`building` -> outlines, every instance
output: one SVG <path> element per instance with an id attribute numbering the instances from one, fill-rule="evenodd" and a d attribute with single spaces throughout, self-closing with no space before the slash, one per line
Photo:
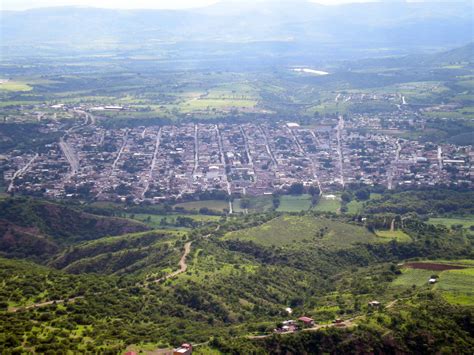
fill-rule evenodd
<path id="1" fill-rule="evenodd" d="M 191 355 L 192 353 L 192 345 L 188 343 L 184 343 L 178 348 L 174 349 L 173 354 L 174 355 Z"/>
<path id="2" fill-rule="evenodd" d="M 305 326 L 314 326 L 314 320 L 311 318 L 304 316 L 301 317 L 297 319 L 302 322 Z"/>

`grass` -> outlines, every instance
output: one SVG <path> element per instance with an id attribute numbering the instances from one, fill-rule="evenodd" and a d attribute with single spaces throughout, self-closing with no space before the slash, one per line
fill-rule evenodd
<path id="1" fill-rule="evenodd" d="M 436 225 L 440 224 L 450 228 L 453 225 L 462 225 L 464 229 L 465 228 L 469 228 L 473 226 L 474 226 L 474 216 L 469 216 L 471 217 L 460 217 L 446 218 L 442 217 L 430 218 L 428 222 L 428 223 Z"/>
<path id="2" fill-rule="evenodd" d="M 201 222 L 217 221 L 221 218 L 219 216 L 215 216 L 198 214 L 167 214 L 163 215 L 151 214 L 134 214 L 134 219 L 145 223 L 150 226 L 154 228 L 163 228 L 162 221 L 164 220 L 170 224 L 175 224 L 178 217 L 184 217 L 193 219 L 194 221 Z M 128 218 L 132 215 L 127 215 Z"/>
<path id="3" fill-rule="evenodd" d="M 17 81 L 7 81 L 5 82 L 0 82 L 0 90 L 7 91 L 19 91 L 23 92 L 30 91 L 34 88 L 32 87 L 26 83 Z"/>
<path id="4" fill-rule="evenodd" d="M 211 210 L 219 212 L 223 212 L 229 208 L 229 205 L 227 201 L 219 200 L 204 200 L 202 201 L 195 201 L 180 203 L 177 204 L 173 207 L 183 208 L 188 211 L 198 211 L 202 208 L 207 208 Z"/>
<path id="5" fill-rule="evenodd" d="M 347 213 L 352 214 L 358 214 L 362 212 L 363 204 L 363 202 L 355 200 L 351 200 L 347 205 L 348 210 Z"/>
<path id="6" fill-rule="evenodd" d="M 377 242 L 377 237 L 362 227 L 318 217 L 304 216 L 281 216 L 259 226 L 228 233 L 224 236 L 224 239 L 235 239 L 253 242 L 267 246 L 290 246 L 295 247 L 300 246 L 305 248 L 310 245 L 335 249 L 343 248 L 358 242 L 367 243 Z"/>
<path id="7" fill-rule="evenodd" d="M 436 289 L 440 291 L 446 300 L 451 303 L 465 305 L 474 305 L 474 268 L 467 268 L 469 269 L 455 270 L 448 270 L 441 273 L 439 280 L 435 287 Z"/>
<path id="8" fill-rule="evenodd" d="M 315 211 L 324 212 L 329 212 L 338 213 L 340 210 L 340 201 L 339 197 L 336 197 L 336 199 L 331 199 L 325 198 L 324 194 L 317 205 L 313 207 L 314 212 Z"/>
<path id="9" fill-rule="evenodd" d="M 301 195 L 284 195 L 280 197 L 280 205 L 277 210 L 279 212 L 298 212 L 310 209 L 311 205 L 311 196 L 307 194 Z"/>
<path id="10" fill-rule="evenodd" d="M 418 287 L 424 286 L 428 285 L 428 281 L 431 276 L 437 273 L 436 271 L 410 268 L 403 268 L 402 273 L 398 278 L 393 281 L 392 286 L 410 287 L 414 285 Z"/>
<path id="11" fill-rule="evenodd" d="M 249 206 L 247 210 L 250 212 L 263 212 L 271 210 L 273 206 L 272 200 L 272 196 L 257 196 L 253 197 L 249 197 L 247 198 L 249 202 Z M 240 206 L 241 199 L 236 199 L 233 203 L 233 208 L 236 213 L 243 212 L 245 211 Z"/>
<path id="12" fill-rule="evenodd" d="M 384 239 L 388 241 L 391 240 L 395 240 L 398 242 L 411 242 L 412 240 L 410 236 L 401 230 L 396 230 L 392 231 L 388 230 L 377 230 L 375 234 L 380 238 Z"/>
<path id="13" fill-rule="evenodd" d="M 449 303 L 470 306 L 474 306 L 474 267 L 470 267 L 465 269 L 440 271 L 409 268 L 403 268 L 400 276 L 392 282 L 392 287 L 413 287 L 411 286 L 431 288 L 435 291 L 439 292 Z M 455 261 L 449 261 L 449 263 L 458 264 L 474 265 L 471 260 L 459 260 Z M 433 285 L 429 285 L 428 280 L 433 275 L 439 275 L 438 282 Z M 431 262 L 440 262 L 437 260 Z"/>

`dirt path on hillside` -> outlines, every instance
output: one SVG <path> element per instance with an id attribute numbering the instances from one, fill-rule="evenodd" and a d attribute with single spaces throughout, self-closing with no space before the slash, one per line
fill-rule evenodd
<path id="1" fill-rule="evenodd" d="M 182 273 L 186 272 L 188 266 L 186 260 L 187 257 L 191 251 L 191 247 L 192 241 L 188 242 L 184 245 L 184 252 L 179 262 L 179 269 L 167 275 L 152 282 L 160 282 L 176 276 Z"/>
<path id="2" fill-rule="evenodd" d="M 176 276 L 186 271 L 188 266 L 186 260 L 187 257 L 191 251 L 191 246 L 192 242 L 191 241 L 184 244 L 184 251 L 179 262 L 179 269 L 163 277 L 156 280 L 150 282 L 160 282 L 165 280 Z M 8 309 L 8 312 L 13 313 L 19 311 L 24 311 L 36 308 L 38 308 L 54 304 L 61 304 L 66 302 L 73 302 L 78 299 L 82 299 L 86 296 L 78 296 L 72 298 L 66 299 L 54 300 L 37 303 L 28 306 L 18 307 L 12 307 Z M 149 281 L 145 286 L 150 283 Z M 123 291 L 122 289 L 118 291 Z M 100 294 L 97 293 L 93 295 Z"/>

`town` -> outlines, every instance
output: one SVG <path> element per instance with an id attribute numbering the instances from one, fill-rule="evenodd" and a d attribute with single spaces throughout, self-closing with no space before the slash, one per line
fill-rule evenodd
<path id="1" fill-rule="evenodd" d="M 4 181 L 8 182 L 7 192 L 33 195 L 51 198 L 68 198 L 85 197 L 103 201 L 158 203 L 171 198 L 180 199 L 184 196 L 207 191 L 221 191 L 229 196 L 264 195 L 287 189 L 295 183 L 316 187 L 320 194 L 336 193 L 349 184 L 383 185 L 389 190 L 399 186 L 434 186 L 438 184 L 472 187 L 474 183 L 473 159 L 474 151 L 471 145 L 436 144 L 405 139 L 393 134 L 402 125 L 421 124 L 404 118 L 402 113 L 382 121 L 378 115 L 357 114 L 324 118 L 319 125 L 306 126 L 295 122 L 213 123 L 188 123 L 172 125 L 109 129 L 98 126 L 92 109 L 74 108 L 74 113 L 84 116 L 84 123 L 64 130 L 64 134 L 56 143 L 48 144 L 39 152 L 12 151 L 3 161 Z M 47 125 L 48 130 L 62 130 L 58 121 Z M 58 105 L 57 110 L 68 110 Z M 114 106 L 106 109 L 122 109 Z"/>

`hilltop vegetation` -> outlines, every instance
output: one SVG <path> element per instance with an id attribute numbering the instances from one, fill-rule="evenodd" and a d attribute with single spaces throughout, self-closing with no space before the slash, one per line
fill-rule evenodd
<path id="1" fill-rule="evenodd" d="M 6 199 L 0 201 L 0 237 L 1 255 L 13 257 L 32 257 L 38 259 L 51 256 L 66 246 L 82 241 L 91 240 L 107 236 L 123 234 L 129 232 L 143 231 L 150 229 L 144 224 L 126 219 L 98 216 L 58 204 L 30 199 Z"/>
<path id="2" fill-rule="evenodd" d="M 397 266 L 401 261 L 412 258 L 472 258 L 472 241 L 460 230 L 427 224 L 412 216 L 399 231 L 410 239 L 381 238 L 367 227 L 380 223 L 376 216 L 364 222 L 356 217 L 308 211 L 292 215 L 275 212 L 231 217 L 202 218 L 194 231 L 167 228 L 109 236 L 109 232 L 128 232 L 130 228 L 144 229 L 143 224 L 124 219 L 98 216 L 75 209 L 34 200 L 17 199 L 2 201 L 2 206 L 12 206 L 25 221 L 3 208 L 2 219 L 47 233 L 61 218 L 61 213 L 74 215 L 77 219 L 71 230 L 78 234 L 65 234 L 60 230 L 48 237 L 58 248 L 40 259 L 45 267 L 25 261 L 0 259 L 3 290 L 0 295 L 1 332 L 8 335 L 0 339 L 0 348 L 40 352 L 59 351 L 103 351 L 118 352 L 128 347 L 167 348 L 188 341 L 199 343 L 215 338 L 209 345 L 212 351 L 267 352 L 277 345 L 299 351 L 309 346 L 304 339 L 316 337 L 327 351 L 344 349 L 340 344 L 356 342 L 363 350 L 367 346 L 412 350 L 426 342 L 422 336 L 406 346 L 411 336 L 401 324 L 418 324 L 420 317 L 414 308 L 431 311 L 436 304 L 447 312 L 428 316 L 443 320 L 435 327 L 424 322 L 421 329 L 428 338 L 435 337 L 449 324 L 453 336 L 463 341 L 456 349 L 461 350 L 472 346 L 465 332 L 467 322 L 455 317 L 472 304 L 472 294 L 468 291 L 472 269 L 442 271 L 439 275 L 439 283 L 432 287 L 427 284 L 426 274 Z M 270 334 L 277 324 L 288 317 L 286 307 L 291 307 L 295 315 L 309 315 L 321 323 L 329 323 L 336 318 L 353 319 L 354 329 L 331 329 L 278 337 L 270 337 L 260 341 L 245 339 L 247 335 Z M 171 278 L 164 277 L 176 269 L 186 244 L 192 242 L 185 271 Z M 386 306 L 395 301 L 394 306 L 374 312 L 367 304 L 376 298 Z M 25 248 L 19 257 L 34 258 L 37 251 Z M 425 349 L 433 350 L 448 346 L 441 336 L 439 342 Z M 387 344 L 387 333 L 400 340 Z M 107 226 L 116 223 L 112 229 L 102 228 L 94 229 L 93 225 Z M 153 213 L 143 220 L 152 225 Z M 325 341 L 334 337 L 344 342 Z M 162 217 L 164 210 L 155 208 Z M 149 213 L 155 209 L 140 209 Z M 90 235 L 84 228 L 92 228 Z"/>

